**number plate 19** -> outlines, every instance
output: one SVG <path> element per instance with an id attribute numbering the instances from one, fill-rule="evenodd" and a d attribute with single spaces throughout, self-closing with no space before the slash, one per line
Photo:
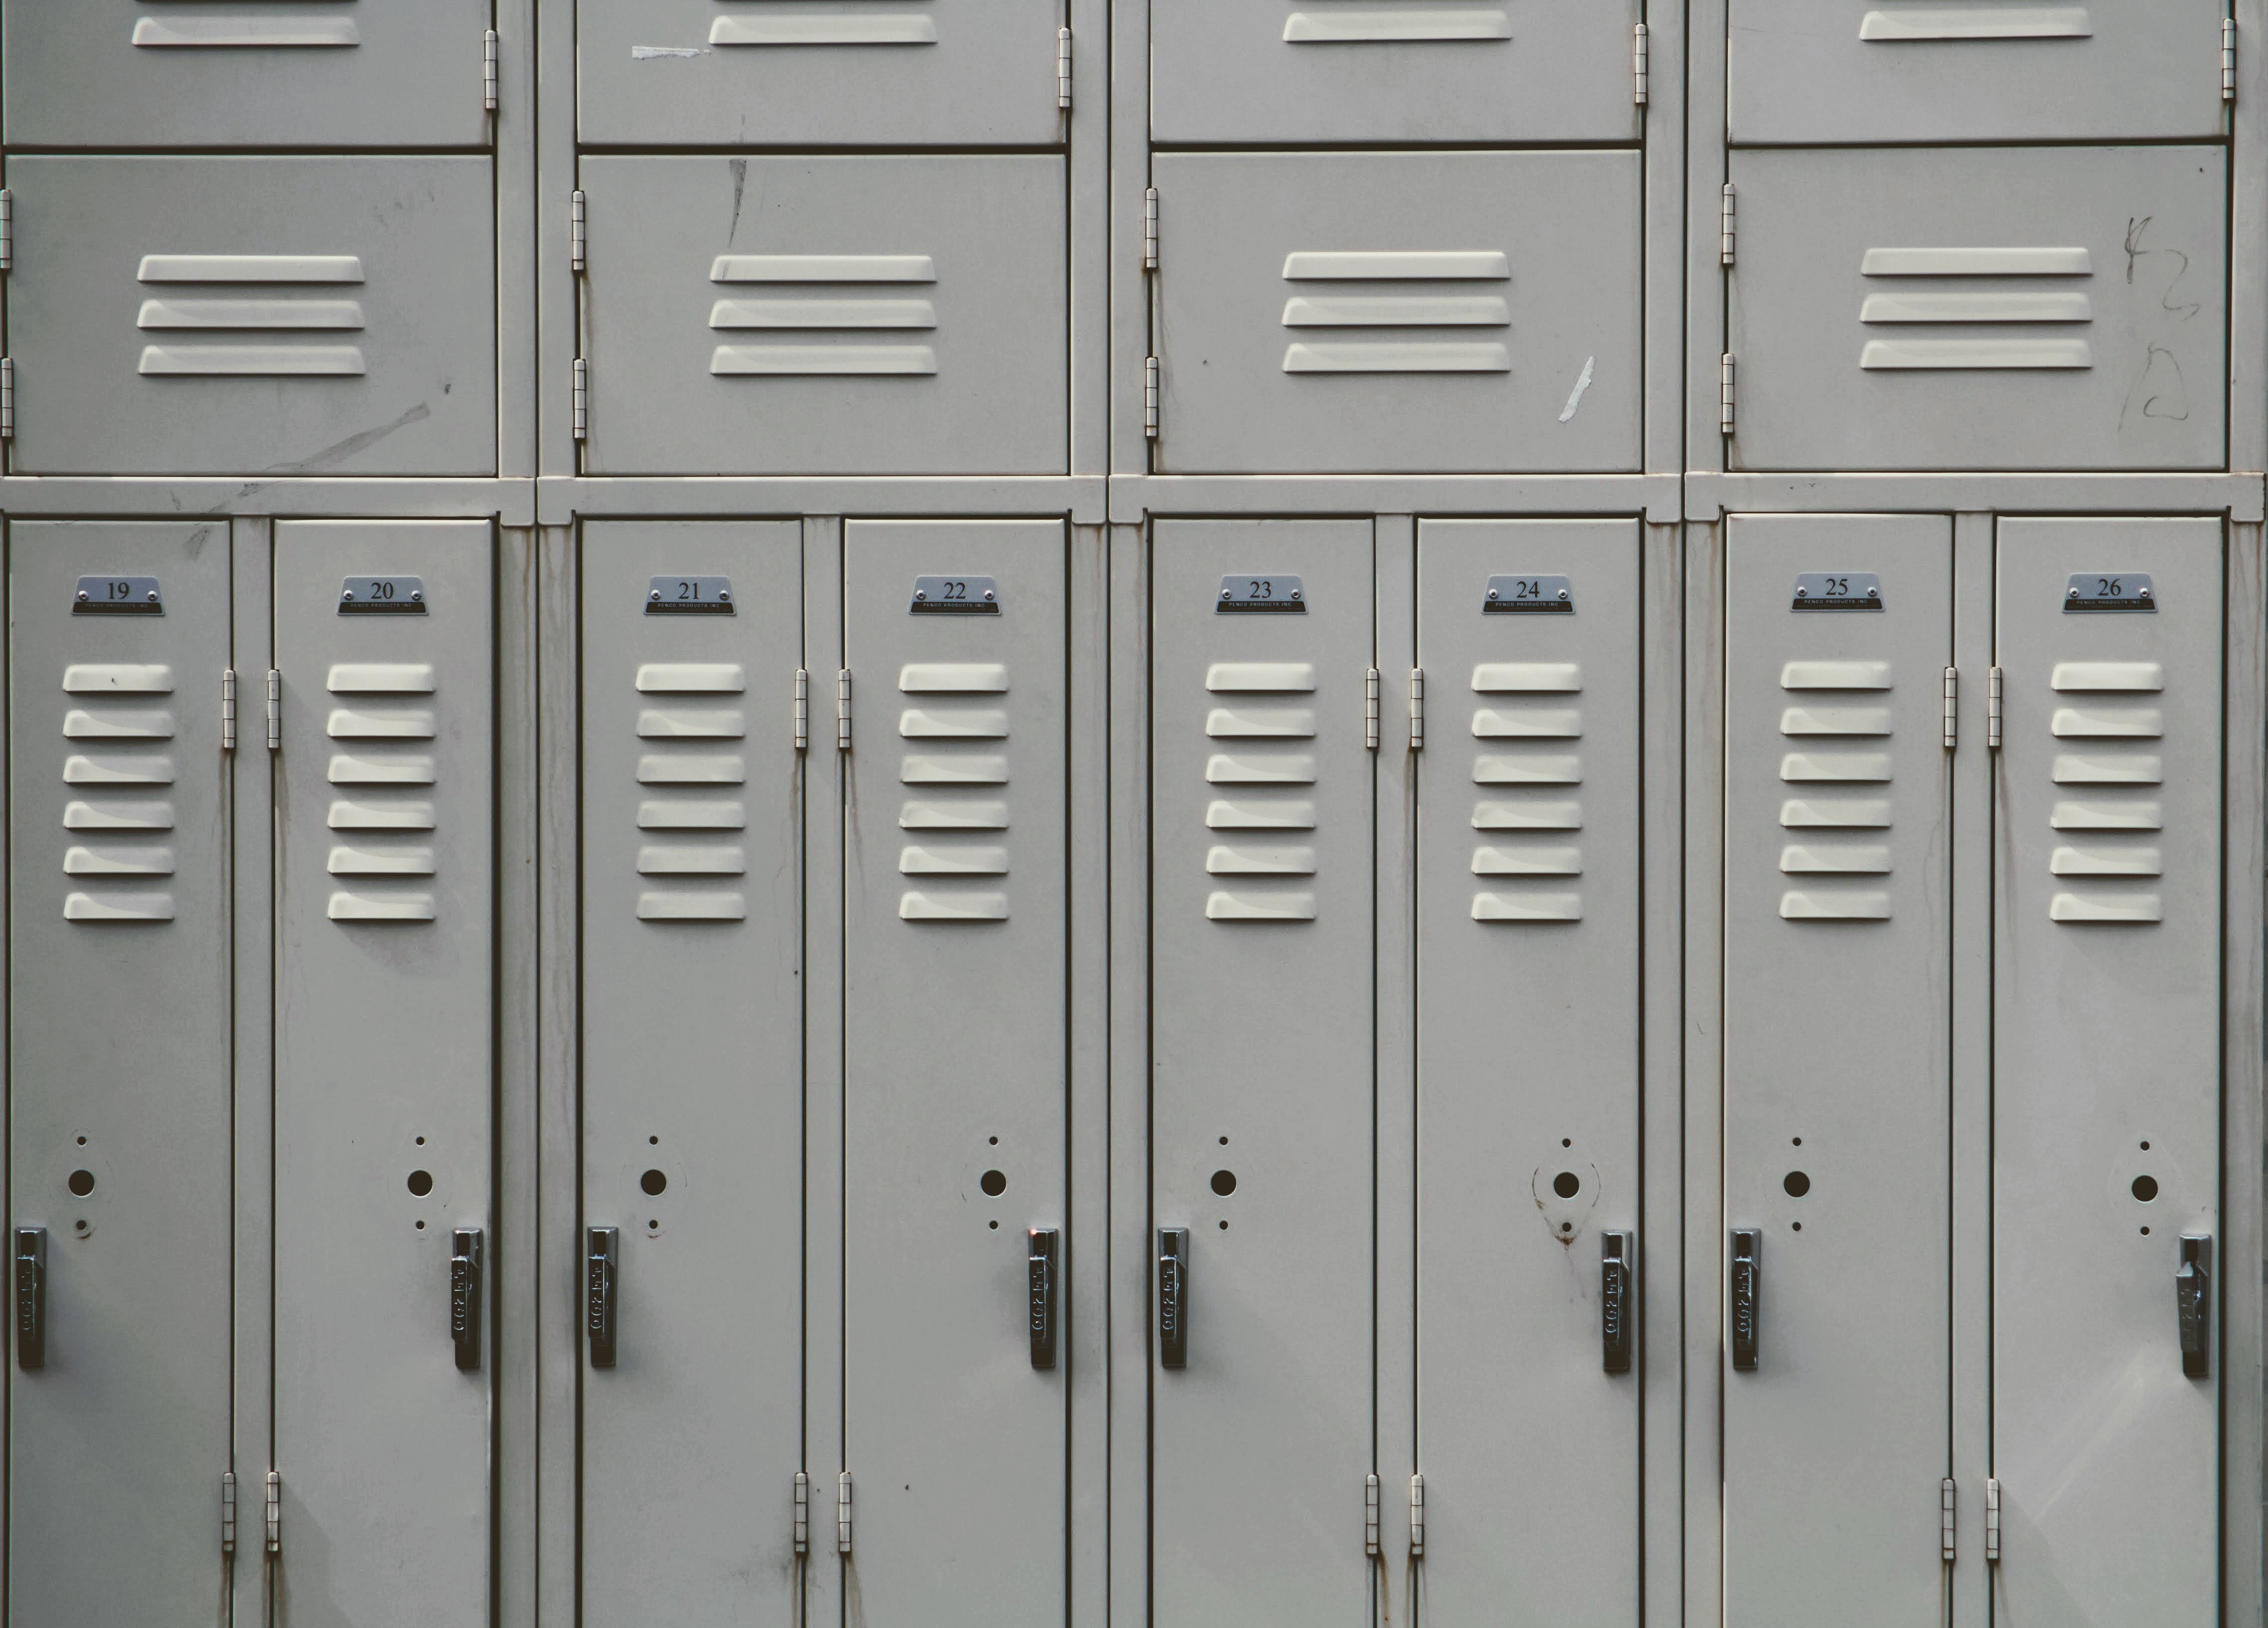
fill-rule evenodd
<path id="1" fill-rule="evenodd" d="M 163 615 L 163 603 L 158 578 L 144 576 L 83 576 L 77 579 L 71 608 L 72 615 Z"/>

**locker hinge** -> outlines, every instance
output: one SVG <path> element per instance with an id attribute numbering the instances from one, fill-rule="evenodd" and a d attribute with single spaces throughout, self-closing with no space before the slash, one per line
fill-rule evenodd
<path id="1" fill-rule="evenodd" d="M 1057 38 L 1057 90 L 1058 111 L 1069 112 L 1072 106 L 1072 31 L 1068 26 L 1058 28 Z"/>
<path id="2" fill-rule="evenodd" d="M 12 269 L 12 190 L 0 187 L 0 273 Z"/>
<path id="3" fill-rule="evenodd" d="M 1410 749 L 1413 752 L 1422 751 L 1425 745 L 1425 674 L 1422 669 L 1412 669 L 1410 675 Z"/>
<path id="4" fill-rule="evenodd" d="M 14 369 L 12 358 L 0 357 L 0 439 L 12 438 L 15 433 Z"/>
<path id="5" fill-rule="evenodd" d="M 1633 46 L 1634 102 L 1637 107 L 1646 107 L 1649 101 L 1649 72 L 1648 69 L 1649 35 L 1647 26 L 1643 22 L 1634 25 Z"/>
<path id="6" fill-rule="evenodd" d="M 1145 360 L 1145 395 L 1144 416 L 1145 438 L 1157 439 L 1160 433 L 1160 364 L 1158 357 L 1151 356 Z"/>
<path id="7" fill-rule="evenodd" d="M 581 441 L 587 439 L 588 408 L 587 364 L 586 359 L 577 357 L 572 365 L 571 418 L 573 440 Z"/>
<path id="8" fill-rule="evenodd" d="M 852 742 L 851 676 L 850 669 L 839 670 L 837 683 L 837 751 L 848 752 Z"/>
<path id="9" fill-rule="evenodd" d="M 265 1480 L 265 1550 L 269 1554 L 280 1552 L 280 1519 L 281 1499 L 280 1473 L 271 1470 L 267 1473 Z"/>
<path id="10" fill-rule="evenodd" d="M 1373 1473 L 1366 1476 L 1366 1553 L 1374 1558 L 1381 1554 L 1380 1514 L 1381 1488 L 1380 1477 Z"/>
<path id="11" fill-rule="evenodd" d="M 852 1478 L 850 1471 L 844 1470 L 838 1476 L 838 1554 L 848 1557 L 852 1551 Z"/>
<path id="12" fill-rule="evenodd" d="M 485 33 L 483 43 L 483 105 L 486 111 L 491 113 L 497 111 L 499 104 L 498 95 L 500 80 L 499 35 L 492 29 Z"/>
<path id="13" fill-rule="evenodd" d="M 1985 1483 L 1985 1559 L 1988 1565 L 1998 1564 L 2001 1558 L 2000 1549 L 2001 1529 L 2000 1483 L 1997 1478 L 1988 1478 Z"/>
<path id="14" fill-rule="evenodd" d="M 807 669 L 799 668 L 795 675 L 793 716 L 795 749 L 799 752 L 806 751 L 809 741 L 809 674 Z"/>
<path id="15" fill-rule="evenodd" d="M 235 751 L 237 743 L 237 674 L 232 668 L 224 670 L 222 679 L 222 750 Z"/>
<path id="16" fill-rule="evenodd" d="M 587 270 L 587 210 L 586 193 L 580 188 L 571 194 L 571 269 L 580 276 Z"/>
<path id="17" fill-rule="evenodd" d="M 1735 433 L 1735 357 L 1731 353 L 1724 353 L 1720 364 L 1720 433 L 1729 438 Z"/>
<path id="18" fill-rule="evenodd" d="M 1373 667 L 1367 670 L 1366 684 L 1366 744 L 1368 750 L 1376 751 L 1380 746 L 1381 726 L 1381 682 L 1380 671 Z"/>
<path id="19" fill-rule="evenodd" d="M 267 672 L 265 712 L 267 748 L 272 752 L 279 751 L 281 744 L 282 707 L 281 671 L 271 668 Z"/>
<path id="20" fill-rule="evenodd" d="M 1987 749 L 1998 751 L 2002 746 L 2003 716 L 2003 670 L 1996 666 L 1989 670 L 1987 705 Z"/>
<path id="21" fill-rule="evenodd" d="M 1950 1477 L 1942 1480 L 1940 1489 L 1941 1510 L 1941 1561 L 1948 1565 L 1954 1563 L 1955 1557 L 1955 1509 L 1956 1493 L 1955 1482 Z"/>
<path id="22" fill-rule="evenodd" d="M 2221 98 L 2224 103 L 2234 103 L 2236 99 L 2236 73 L 2237 24 L 2234 18 L 2225 18 L 2222 23 L 2220 59 L 2221 68 Z"/>
<path id="23" fill-rule="evenodd" d="M 1720 258 L 1722 265 L 1728 268 L 1734 265 L 1736 250 L 1736 190 L 1734 183 L 1727 182 L 1722 188 L 1720 209 Z"/>
<path id="24" fill-rule="evenodd" d="M 1423 1558 L 1425 1551 L 1425 1492 L 1423 1474 L 1413 1474 L 1410 1484 L 1410 1555 L 1414 1558 Z"/>
<path id="25" fill-rule="evenodd" d="M 1947 750 L 1955 749 L 1957 745 L 1958 672 L 1955 667 L 1948 666 L 1944 671 L 1943 745 Z"/>
<path id="26" fill-rule="evenodd" d="M 1160 196 L 1158 189 L 1153 187 L 1146 189 L 1145 194 L 1144 265 L 1145 270 L 1155 270 L 1159 268 L 1160 220 Z M 0 203 L 4 203 L 6 195 L 4 191 L 0 191 Z"/>
<path id="27" fill-rule="evenodd" d="M 801 1557 L 808 1553 L 809 1529 L 809 1478 L 806 1472 L 799 1470 L 795 1474 L 793 1490 L 793 1536 L 794 1553 Z"/>
<path id="28" fill-rule="evenodd" d="M 237 1479 L 233 1470 L 223 1473 L 221 1492 L 221 1546 L 223 1554 L 232 1556 L 236 1551 L 237 1531 Z"/>

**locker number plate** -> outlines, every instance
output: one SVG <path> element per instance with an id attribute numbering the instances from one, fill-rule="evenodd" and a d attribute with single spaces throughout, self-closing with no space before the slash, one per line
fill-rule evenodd
<path id="1" fill-rule="evenodd" d="M 1296 575 L 1239 574 L 1223 577 L 1215 607 L 1217 614 L 1306 614 L 1302 578 Z"/>
<path id="2" fill-rule="evenodd" d="M 918 576 L 909 607 L 909 614 L 957 614 L 998 615 L 1001 608 L 995 579 L 990 576 Z"/>
<path id="3" fill-rule="evenodd" d="M 644 609 L 644 615 L 736 615 L 729 577 L 718 576 L 652 576 Z"/>
<path id="4" fill-rule="evenodd" d="M 2151 576 L 2146 572 L 2073 574 L 2070 577 L 2063 608 L 2066 614 L 2108 612 L 2154 614 L 2157 608 Z"/>
<path id="5" fill-rule="evenodd" d="M 1484 614 L 1572 614 L 1574 610 L 1570 578 L 1563 575 L 1541 576 L 1493 575 L 1489 578 L 1483 607 Z"/>
<path id="6" fill-rule="evenodd" d="M 342 584 L 337 613 L 341 615 L 425 615 L 427 609 L 421 576 L 356 576 L 348 577 Z"/>
<path id="7" fill-rule="evenodd" d="M 1799 573 L 1791 606 L 1794 611 L 1881 611 L 1884 607 L 1879 576 L 1874 573 Z"/>
<path id="8" fill-rule="evenodd" d="M 83 576 L 77 579 L 71 610 L 72 615 L 163 615 L 161 587 L 157 578 L 142 576 Z"/>

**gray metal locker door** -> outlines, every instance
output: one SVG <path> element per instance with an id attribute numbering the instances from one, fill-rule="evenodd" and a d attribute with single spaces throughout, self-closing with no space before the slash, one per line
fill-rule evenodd
<path id="1" fill-rule="evenodd" d="M 9 1353 L 9 1620 L 22 1624 L 207 1623 L 225 1609 L 227 1564 L 220 1551 L 220 1481 L 232 1466 L 232 954 L 221 694 L 230 652 L 231 555 L 227 523 L 16 522 L 9 527 L 11 784 L 11 1178 L 13 1227 L 45 1229 L 44 1366 L 26 1368 L 20 1344 Z"/>
<path id="2" fill-rule="evenodd" d="M 453 1333 L 453 1256 L 458 1230 L 489 1228 L 492 1162 L 493 764 L 492 548 L 486 521 L 284 521 L 276 526 L 275 645 L 282 680 L 276 1032 L 275 1443 L 283 1494 L 279 1588 L 298 1628 L 484 1623 L 490 1587 L 490 1341 L 468 1371 Z M 352 608 L 408 600 L 424 608 L 406 613 Z"/>
<path id="3" fill-rule="evenodd" d="M 0 55 L 4 55 L 5 136 L 11 147 L 476 147 L 490 142 L 483 94 L 483 35 L 490 22 L 490 0 L 386 0 L 216 5 L 136 0 L 129 5 L 12 4 L 0 21 Z"/>
<path id="4" fill-rule="evenodd" d="M 847 799 L 844 974 L 844 1455 L 854 1480 L 854 1538 L 844 1588 L 868 1621 L 998 1628 L 1062 1623 L 1064 1608 L 1066 1341 L 1047 1369 L 1027 1328 L 1033 1232 L 1055 1234 L 1057 1273 L 1065 1262 L 1067 1064 L 1066 546 L 1060 521 L 851 522 L 844 527 L 844 647 L 854 693 Z M 1064 1295 L 1055 1288 L 1049 1326 L 1060 1325 Z"/>
<path id="5" fill-rule="evenodd" d="M 1730 350 L 1736 362 L 1736 434 L 1726 444 L 1734 468 L 1753 469 L 2212 468 L 2224 463 L 2226 162 L 2218 147 L 1735 151 L 1730 166 L 1737 193 L 1737 262 L 1728 276 Z"/>
<path id="6" fill-rule="evenodd" d="M 902 0 L 892 5 L 843 0 L 578 0 L 578 132 L 585 144 L 650 145 L 1057 146 L 1066 138 L 1069 118 L 1060 108 L 1057 73 L 1058 0 Z"/>
<path id="7" fill-rule="evenodd" d="M 479 158 L 15 158 L 7 162 L 15 237 L 8 292 L 9 343 L 16 383 L 12 472 L 35 474 L 479 475 L 497 468 L 491 164 Z"/>
<path id="8" fill-rule="evenodd" d="M 583 321 L 590 394 L 586 470 L 604 474 L 1062 473 L 1067 468 L 1068 308 L 1063 159 L 1041 155 L 584 158 L 590 238 Z"/>
<path id="9" fill-rule="evenodd" d="M 1944 675 L 1951 648 L 1951 527 L 1941 516 L 1733 519 L 1727 581 L 1724 1186 L 1730 1371 L 1724 1373 L 1724 1584 L 1727 1623 L 1910 1625 L 1940 1610 L 1940 1481 L 1949 1472 L 1949 770 L 1943 738 Z M 1749 1231 L 1749 1284 L 1734 1240 Z"/>
<path id="10" fill-rule="evenodd" d="M 2218 137 L 2224 123 L 2220 68 L 2224 0 L 2071 0 L 2043 4 L 1946 4 L 1944 0 L 1882 0 L 1872 5 L 1822 8 L 1815 0 L 1730 0 L 1729 133 L 1738 143 L 1829 143 Z"/>
<path id="11" fill-rule="evenodd" d="M 1308 0 L 1285 4 L 1224 4 L 1219 0 L 1156 0 L 1151 8 L 1153 136 L 1174 143 L 1465 141 L 1636 142 L 1643 116 L 1634 96 L 1633 28 L 1640 14 L 1633 0 L 1534 0 L 1517 5 L 1491 0 L 1424 9 Z"/>
<path id="12" fill-rule="evenodd" d="M 2212 1249 L 2205 1269 L 2203 1350 L 2186 1366 L 2176 1281 L 2190 1238 L 2220 1243 L 2222 558 L 2220 522 L 2202 519 L 2003 520 L 1999 525 L 1996 659 L 2004 674 L 1994 999 L 1994 1474 L 2001 1486 L 2000 1608 L 2014 1620 L 2206 1625 L 2219 1621 L 2219 1343 L 2212 1274 L 2258 1271 L 2240 1247 Z"/>
<path id="13" fill-rule="evenodd" d="M 1635 469 L 1639 460 L 1639 159 L 1635 152 L 1157 155 L 1152 166 L 1160 195 L 1159 468 L 1187 472 L 1451 472 Z"/>
<path id="14" fill-rule="evenodd" d="M 1610 1354 L 1605 1337 L 1609 1243 L 1616 1243 L 1619 1329 L 1634 1317 L 1638 1202 L 1638 549 L 1634 521 L 1426 521 L 1418 530 L 1418 651 L 1425 678 L 1425 742 L 1419 760 L 1418 923 L 1418 1469 L 1426 1479 L 1425 1604 L 1444 1621 L 1631 1625 L 1637 1618 L 1638 1389 L 1633 1341 Z"/>
<path id="15" fill-rule="evenodd" d="M 1366 744 L 1366 683 L 1374 650 L 1373 529 L 1367 521 L 1159 521 L 1152 581 L 1152 1221 L 1156 1229 L 1186 1229 L 1187 1270 L 1174 1297 L 1185 1365 L 1152 1373 L 1152 1613 L 1160 1628 L 1281 1628 L 1356 1620 L 1365 1598 L 1364 1479 L 1373 1470 L 1373 763 Z M 1160 1340 L 1154 1277 L 1152 1352 L 1170 1362 Z M 1298 593 L 1298 611 L 1251 611 Z"/>
<path id="16" fill-rule="evenodd" d="M 684 1620 L 786 1626 L 793 1621 L 792 1479 L 800 1464 L 802 1318 L 801 780 L 792 703 L 802 640 L 800 527 L 797 523 L 589 523 L 583 549 L 582 1096 L 584 1225 L 618 1229 L 614 1367 L 588 1366 L 582 1383 L 582 1620 L 600 1628 L 645 1622 L 659 1600 Z"/>

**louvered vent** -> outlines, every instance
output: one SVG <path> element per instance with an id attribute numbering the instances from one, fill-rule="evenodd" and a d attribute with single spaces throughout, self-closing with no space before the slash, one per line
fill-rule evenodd
<path id="1" fill-rule="evenodd" d="M 1859 313 L 1862 325 L 1897 331 L 1866 341 L 1859 365 L 1869 371 L 2085 369 L 2092 366 L 2092 352 L 2084 331 L 2093 321 L 2089 295 L 2077 284 L 2092 276 L 2091 256 L 2084 247 L 1877 247 L 1866 251 L 1861 273 L 1872 281 Z"/>
<path id="2" fill-rule="evenodd" d="M 88 664 L 67 665 L 61 685 L 69 700 L 61 731 L 68 742 L 63 777 L 71 793 L 63 817 L 67 836 L 63 868 L 69 881 L 63 912 L 66 920 L 84 924 L 150 924 L 173 921 L 176 906 L 167 881 L 176 870 L 173 846 L 175 718 L 168 700 L 174 689 L 174 674 L 166 664 Z"/>
<path id="3" fill-rule="evenodd" d="M 1512 363 L 1505 335 L 1512 320 L 1505 289 L 1511 280 L 1508 256 L 1497 251 L 1412 251 L 1409 252 L 1297 252 L 1287 255 L 1281 276 L 1295 290 L 1283 307 L 1282 326 L 1292 335 L 1284 356 L 1283 372 L 1296 374 L 1508 372 Z"/>
<path id="4" fill-rule="evenodd" d="M 333 742 L 326 777 L 335 790 L 327 821 L 335 836 L 326 867 L 335 881 L 327 912 L 332 920 L 363 923 L 420 923 L 437 916 L 437 726 L 435 668 L 425 663 L 340 663 L 328 669 L 326 734 Z"/>
<path id="5" fill-rule="evenodd" d="M 731 662 L 644 663 L 636 670 L 635 685 L 642 699 L 637 719 L 639 843 L 637 916 L 655 923 L 734 922 L 745 919 L 747 902 L 739 880 L 745 874 L 745 708 L 746 673 L 741 664 Z"/>
<path id="6" fill-rule="evenodd" d="M 1778 913 L 1792 921 L 1878 922 L 1890 918 L 1887 879 L 1891 873 L 1891 665 L 1877 659 L 1793 660 L 1784 665 L 1781 778 L 1788 789 L 1781 807 L 1781 824 L 1786 833 L 1779 868 L 1787 880 Z"/>
<path id="7" fill-rule="evenodd" d="M 2164 712 L 2156 700 L 2166 684 L 2161 664 L 2153 661 L 2068 661 L 2054 664 L 2050 679 L 2056 698 L 2049 722 L 2053 739 L 2051 827 L 2061 838 L 2052 846 L 2050 870 L 2058 881 L 2051 899 L 2051 919 L 2066 924 L 2148 924 L 2163 919 L 2161 891 Z"/>
<path id="8" fill-rule="evenodd" d="M 765 377 L 831 376 L 925 376 L 938 372 L 937 351 L 927 343 L 878 343 L 880 335 L 934 332 L 939 323 L 932 298 L 890 291 L 932 286 L 936 280 L 933 259 L 924 254 L 742 254 L 718 256 L 711 264 L 711 283 L 747 286 L 755 291 L 715 300 L 709 315 L 711 330 L 778 336 L 716 345 L 710 369 L 713 375 Z"/>
<path id="9" fill-rule="evenodd" d="M 908 880 L 898 911 L 902 920 L 917 923 L 978 923 L 1005 920 L 1009 911 L 1005 883 L 1008 870 L 1007 668 L 999 663 L 909 663 L 901 669 L 899 733 L 903 741 L 901 873 Z"/>
<path id="10" fill-rule="evenodd" d="M 364 330 L 364 314 L 360 300 L 326 291 L 363 284 L 364 263 L 355 255 L 222 254 L 145 254 L 139 262 L 137 281 L 165 291 L 144 298 L 136 320 L 140 330 L 179 335 L 145 344 L 137 371 L 148 376 L 235 377 L 357 377 L 366 373 L 361 346 L 330 336 Z"/>
<path id="11" fill-rule="evenodd" d="M 1310 921 L 1315 918 L 1317 753 L 1316 672 L 1313 664 L 1298 662 L 1219 662 L 1208 667 L 1205 688 L 1216 699 L 1207 710 L 1205 729 L 1215 748 L 1206 759 L 1206 827 L 1218 835 L 1207 851 L 1206 871 L 1217 882 L 1207 896 L 1206 916 L 1214 921 L 1257 923 Z"/>
<path id="12" fill-rule="evenodd" d="M 1469 912 L 1474 921 L 1510 924 L 1565 924 L 1582 920 L 1582 854 L 1580 667 L 1575 663 L 1484 663 L 1474 667 L 1470 685 L 1476 696 L 1469 726 L 1480 747 L 1474 762 L 1474 781 L 1480 789 L 1470 821 L 1478 837 L 1469 866 L 1478 881 Z"/>

